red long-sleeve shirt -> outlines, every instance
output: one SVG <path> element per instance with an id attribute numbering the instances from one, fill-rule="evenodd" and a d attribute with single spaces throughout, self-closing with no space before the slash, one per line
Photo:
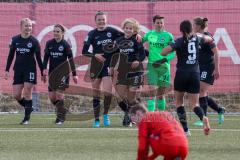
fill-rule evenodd
<path id="1" fill-rule="evenodd" d="M 137 160 L 147 160 L 148 158 L 149 149 L 150 143 L 150 138 L 156 139 L 157 140 L 162 144 L 172 145 L 174 146 L 179 145 L 179 146 L 183 145 L 187 141 L 183 130 L 181 126 L 169 112 L 147 112 L 144 117 L 141 121 L 138 126 L 139 130 L 138 131 L 138 151 Z M 152 148 L 153 152 L 158 152 L 156 151 L 160 149 L 158 148 L 153 148 L 155 146 L 152 146 Z M 178 144 L 178 140 L 180 140 L 179 142 Z M 181 139 L 184 143 L 182 143 Z"/>

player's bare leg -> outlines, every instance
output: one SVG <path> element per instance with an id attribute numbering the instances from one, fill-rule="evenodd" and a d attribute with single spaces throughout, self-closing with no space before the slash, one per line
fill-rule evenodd
<path id="1" fill-rule="evenodd" d="M 210 133 L 210 128 L 211 130 L 210 125 L 208 118 L 204 116 L 203 119 L 203 125 L 204 123 L 203 127 L 204 133 L 205 135 L 209 135 Z"/>

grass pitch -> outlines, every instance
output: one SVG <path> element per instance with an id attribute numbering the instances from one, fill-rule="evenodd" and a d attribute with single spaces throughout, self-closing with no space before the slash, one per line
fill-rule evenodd
<path id="1" fill-rule="evenodd" d="M 111 127 L 102 127 L 98 129 L 92 128 L 92 121 L 76 122 L 65 122 L 64 125 L 58 126 L 53 123 L 56 115 L 33 114 L 30 125 L 26 126 L 17 125 L 22 120 L 22 115 L 16 114 L 9 114 L 5 115 L 0 115 L 0 160 L 131 160 L 136 159 L 137 139 L 137 131 L 135 127 L 129 128 L 121 127 L 121 116 L 111 116 Z M 189 120 L 189 123 L 192 135 L 189 139 L 190 150 L 189 153 L 188 160 L 198 160 L 202 159 L 209 160 L 225 160 L 229 159 L 234 160 L 239 159 L 240 155 L 240 116 L 225 116 L 225 121 L 223 125 L 218 125 L 216 122 L 216 115 L 209 116 L 213 131 L 208 137 L 204 136 L 201 128 L 195 127 L 191 125 L 197 118 L 192 115 Z"/>

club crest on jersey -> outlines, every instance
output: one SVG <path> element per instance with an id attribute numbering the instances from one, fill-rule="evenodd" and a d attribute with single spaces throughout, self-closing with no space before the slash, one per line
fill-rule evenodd
<path id="1" fill-rule="evenodd" d="M 108 36 L 109 38 L 113 36 L 112 35 L 109 31 L 107 34 L 107 38 Z"/>
<path id="2" fill-rule="evenodd" d="M 32 48 L 32 43 L 30 41 L 27 45 L 28 48 Z"/>
<path id="3" fill-rule="evenodd" d="M 61 51 L 63 51 L 64 47 L 62 46 L 63 45 L 59 46 L 58 50 Z"/>
<path id="4" fill-rule="evenodd" d="M 127 44 L 131 47 L 133 47 L 134 43 L 131 41 Z"/>

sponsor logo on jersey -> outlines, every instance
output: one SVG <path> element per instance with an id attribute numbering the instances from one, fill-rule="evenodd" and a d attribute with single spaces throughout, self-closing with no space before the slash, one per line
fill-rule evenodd
<path id="1" fill-rule="evenodd" d="M 63 45 L 59 46 L 58 50 L 61 51 L 63 51 L 64 47 L 62 46 Z"/>
<path id="2" fill-rule="evenodd" d="M 31 42 L 30 41 L 27 45 L 28 48 L 32 48 L 32 46 L 33 46 Z"/>
<path id="3" fill-rule="evenodd" d="M 98 40 L 97 45 L 101 45 L 102 43 L 103 46 L 107 44 L 112 42 L 112 40 L 110 39 L 106 39 L 104 40 L 99 41 Z"/>
<path id="4" fill-rule="evenodd" d="M 134 49 L 130 48 L 129 48 L 125 49 L 120 49 L 120 53 L 129 53 L 132 52 L 130 53 L 134 52 Z"/>
<path id="5" fill-rule="evenodd" d="M 30 49 L 26 48 L 18 48 L 15 50 L 21 54 L 24 54 L 30 52 Z"/>
<path id="6" fill-rule="evenodd" d="M 54 58 L 56 58 L 63 55 L 63 53 L 59 52 L 50 52 L 50 55 Z"/>

